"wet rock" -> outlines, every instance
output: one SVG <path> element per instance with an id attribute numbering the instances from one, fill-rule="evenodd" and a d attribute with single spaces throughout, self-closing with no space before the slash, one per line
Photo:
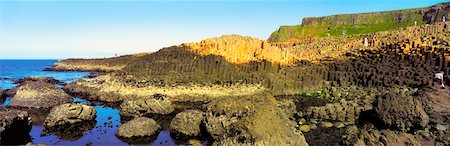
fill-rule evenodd
<path id="1" fill-rule="evenodd" d="M 330 128 L 318 127 L 317 129 L 309 131 L 310 132 L 304 133 L 304 134 L 309 145 L 314 146 L 336 146 L 340 145 L 341 137 L 345 130 L 342 129 L 344 128 L 337 129 L 339 128 Z"/>
<path id="2" fill-rule="evenodd" d="M 19 110 L 12 109 L 0 108 L 0 145 L 16 145 L 25 144 L 30 141 L 31 141 L 31 136 L 30 138 L 29 133 L 31 129 L 31 119 L 29 116 L 27 112 Z"/>
<path id="3" fill-rule="evenodd" d="M 421 102 L 412 96 L 408 96 L 401 94 L 395 94 L 391 92 L 378 97 L 374 107 L 377 115 L 386 125 L 397 128 L 403 131 L 408 131 L 412 128 L 416 126 L 423 127 L 427 126 L 429 122 L 429 118 L 424 109 Z"/>
<path id="4" fill-rule="evenodd" d="M 295 129 L 295 123 L 291 125 L 286 115 L 280 114 L 281 112 L 274 97 L 266 95 L 260 95 L 258 96 L 226 97 L 214 100 L 208 103 L 205 121 L 206 128 L 210 135 L 214 138 L 215 142 L 213 145 L 307 145 L 305 140 L 303 134 Z"/>
<path id="5" fill-rule="evenodd" d="M 369 124 L 363 126 L 363 128 L 359 129 L 354 126 L 349 126 L 346 131 L 346 132 L 343 137 L 345 137 L 342 142 L 347 145 L 405 145 L 420 146 L 421 144 L 413 135 L 406 133 L 396 131 L 388 130 L 377 130 L 373 125 Z"/>
<path id="6" fill-rule="evenodd" d="M 35 76 L 31 76 L 29 77 L 28 77 L 16 80 L 14 83 L 15 84 L 22 84 L 26 82 L 33 82 L 40 81 L 52 84 L 60 84 L 64 83 L 56 79 L 49 77 L 43 77 Z"/>
<path id="7" fill-rule="evenodd" d="M 170 126 L 171 132 L 175 134 L 179 138 L 187 136 L 188 137 L 193 137 L 200 136 L 201 134 L 201 124 L 203 120 L 204 116 L 204 113 L 200 111 L 196 110 L 187 110 L 177 114 L 174 119 L 172 119 Z"/>
<path id="8" fill-rule="evenodd" d="M 69 103 L 53 107 L 48 116 L 44 122 L 45 127 L 47 128 L 51 128 L 57 126 L 61 126 L 79 123 L 79 122 L 90 121 L 95 120 L 96 115 L 96 111 L 93 107 L 81 104 L 75 103 Z"/>
<path id="9" fill-rule="evenodd" d="M 71 97 L 61 89 L 49 83 L 41 81 L 30 81 L 32 82 L 27 82 L 12 89 L 16 91 L 14 97 L 12 97 L 8 106 L 22 108 L 50 108 L 54 106 L 69 102 L 71 102 Z"/>
<path id="10" fill-rule="evenodd" d="M 121 125 L 115 135 L 122 140 L 130 144 L 139 144 L 146 143 L 150 142 L 155 139 L 162 127 L 154 120 L 150 118 L 142 117 L 138 117 Z"/>
<path id="11" fill-rule="evenodd" d="M 142 99 L 136 100 L 125 101 L 120 105 L 121 111 L 120 109 L 120 114 L 121 116 L 126 118 L 135 117 L 139 117 L 155 115 L 164 115 L 172 113 L 174 110 L 174 108 L 171 101 L 170 101 L 166 98 L 157 99 L 155 98 L 150 98 L 146 99 Z"/>

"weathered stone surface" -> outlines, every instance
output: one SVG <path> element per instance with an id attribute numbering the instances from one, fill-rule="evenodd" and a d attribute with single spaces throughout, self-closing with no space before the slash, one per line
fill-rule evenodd
<path id="1" fill-rule="evenodd" d="M 14 83 L 17 84 L 22 84 L 26 82 L 31 82 L 40 81 L 52 84 L 59 84 L 64 83 L 56 79 L 49 77 L 43 77 L 35 76 L 31 76 L 29 77 L 28 77 L 16 80 Z"/>
<path id="2" fill-rule="evenodd" d="M 13 98 L 12 97 L 8 106 L 16 107 L 31 108 L 50 108 L 54 106 L 69 102 L 71 101 L 71 97 L 61 89 L 49 83 L 41 81 L 30 81 L 16 87 L 16 92 Z"/>
<path id="3" fill-rule="evenodd" d="M 57 126 L 61 126 L 74 124 L 86 121 L 90 121 L 95 120 L 96 116 L 96 111 L 93 107 L 81 104 L 75 103 L 66 103 L 68 104 L 64 104 L 57 106 L 53 107 L 49 114 L 44 122 L 44 124 L 47 128 L 51 128 Z"/>
<path id="4" fill-rule="evenodd" d="M 296 112 L 297 114 L 297 108 L 296 104 L 295 104 L 293 99 L 277 99 L 278 103 L 278 105 L 284 114 L 288 116 L 289 117 L 293 117 Z"/>
<path id="5" fill-rule="evenodd" d="M 366 125 L 361 129 L 359 129 L 355 126 L 351 126 L 347 128 L 345 139 L 343 141 L 344 144 L 351 145 L 402 145 L 421 146 L 421 144 L 413 135 L 396 131 L 388 130 L 376 130 L 373 126 L 373 125 L 368 124 L 370 125 Z"/>
<path id="6" fill-rule="evenodd" d="M 172 102 L 165 97 L 161 97 L 155 98 L 157 97 L 152 97 L 152 98 L 133 100 L 128 101 L 124 101 L 120 106 L 121 110 L 120 111 L 120 115 L 127 118 L 132 117 L 139 117 L 155 115 L 155 114 L 159 115 L 163 115 L 172 113 L 174 111 L 174 107 L 172 106 Z"/>
<path id="7" fill-rule="evenodd" d="M 0 108 L 0 145 L 13 145 L 26 144 L 27 141 L 31 141 L 31 140 L 28 134 L 30 132 L 31 128 L 31 119 L 28 114 L 27 112 L 19 110 Z"/>
<path id="8" fill-rule="evenodd" d="M 424 127 L 428 125 L 429 121 L 429 117 L 424 110 L 423 104 L 412 96 L 408 96 L 401 94 L 396 94 L 391 92 L 386 94 L 379 96 L 378 97 L 374 107 L 376 112 L 378 116 L 383 122 L 389 126 L 399 129 L 403 131 L 408 131 L 412 128 L 417 126 L 418 127 Z"/>
<path id="9" fill-rule="evenodd" d="M 306 111 L 303 116 L 308 118 L 312 118 L 316 119 L 320 121 L 329 122 L 335 122 L 335 121 L 348 123 L 353 124 L 357 121 L 359 117 L 361 112 L 365 111 L 363 107 L 354 100 L 348 101 L 344 99 L 342 99 L 338 102 L 334 103 L 328 103 L 324 106 L 309 107 Z M 371 107 L 367 109 L 371 109 L 372 105 Z"/>
<path id="10" fill-rule="evenodd" d="M 199 136 L 202 134 L 201 131 L 201 125 L 204 118 L 204 113 L 200 111 L 196 110 L 187 110 L 177 114 L 174 119 L 173 118 L 170 124 L 170 126 L 171 132 L 176 134 L 180 137 L 186 136 L 191 137 Z"/>
<path id="11" fill-rule="evenodd" d="M 130 144 L 138 144 L 150 142 L 155 139 L 161 129 L 161 126 L 154 120 L 150 118 L 142 117 L 138 117 L 121 125 L 115 135 L 124 141 Z"/>
<path id="12" fill-rule="evenodd" d="M 235 145 L 239 144 L 250 145 L 307 145 L 303 135 L 300 131 L 296 131 L 294 125 L 290 125 L 286 116 L 281 114 L 274 97 L 261 95 L 259 96 L 237 97 L 225 97 L 211 102 L 208 105 L 205 121 L 206 129 L 212 136 L 216 140 L 215 144 L 222 145 Z"/>

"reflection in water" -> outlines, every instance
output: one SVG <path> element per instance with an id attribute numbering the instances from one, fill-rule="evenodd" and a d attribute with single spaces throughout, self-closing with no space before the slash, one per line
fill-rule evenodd
<path id="1" fill-rule="evenodd" d="M 95 120 L 91 121 L 88 121 L 75 124 L 73 124 L 65 126 L 60 126 L 52 127 L 51 129 L 47 129 L 44 131 L 55 135 L 59 138 L 65 140 L 74 141 L 80 139 L 82 136 L 83 138 L 84 133 L 89 131 L 93 129 L 96 123 L 96 121 Z"/>
<path id="2" fill-rule="evenodd" d="M 8 105 L 8 104 L 10 101 L 10 97 L 8 97 L 4 100 L 6 101 L 3 101 L 2 106 L 4 106 Z"/>

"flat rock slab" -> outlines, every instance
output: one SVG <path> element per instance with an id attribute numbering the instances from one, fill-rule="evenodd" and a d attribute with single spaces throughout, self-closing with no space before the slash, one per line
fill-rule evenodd
<path id="1" fill-rule="evenodd" d="M 8 105 L 8 106 L 26 108 L 50 108 L 54 106 L 69 102 L 71 101 L 71 97 L 61 89 L 49 83 L 41 81 L 30 81 L 16 87 L 11 90 L 16 90 L 15 94 Z"/>

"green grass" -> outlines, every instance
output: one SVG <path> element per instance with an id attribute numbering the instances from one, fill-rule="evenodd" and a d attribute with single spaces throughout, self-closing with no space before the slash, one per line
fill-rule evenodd
<path id="1" fill-rule="evenodd" d="M 284 26 L 280 27 L 278 31 L 272 33 L 268 40 L 272 42 L 291 41 L 299 40 L 304 39 L 310 37 L 308 36 L 314 37 L 335 36 L 342 35 L 342 31 L 345 30 L 347 35 L 358 34 L 367 34 L 382 31 L 395 29 L 402 28 L 410 26 L 414 26 L 414 22 L 417 21 L 417 25 L 421 25 L 425 23 L 422 15 L 414 12 L 414 11 L 418 9 L 406 9 L 408 10 L 403 10 L 383 12 L 352 14 L 336 15 L 314 18 L 307 18 L 303 20 L 305 24 L 292 26 Z"/>

